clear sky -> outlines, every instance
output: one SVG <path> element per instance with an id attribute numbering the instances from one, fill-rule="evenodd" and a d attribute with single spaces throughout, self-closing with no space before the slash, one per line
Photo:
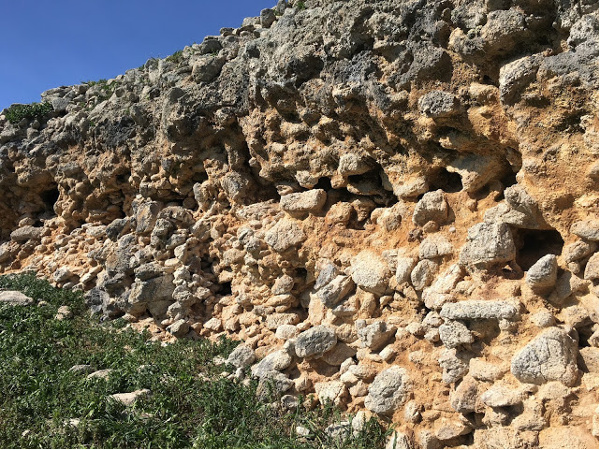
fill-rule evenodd
<path id="1" fill-rule="evenodd" d="M 205 36 L 218 34 L 220 27 L 239 27 L 244 17 L 259 15 L 261 9 L 275 6 L 276 0 L 45 0 L 0 0 L 0 110 L 14 103 L 39 102 L 41 92 L 54 87 L 77 84 L 83 81 L 113 78 L 131 68 L 138 67 L 152 57 L 165 57 L 188 45 L 201 42 Z"/>

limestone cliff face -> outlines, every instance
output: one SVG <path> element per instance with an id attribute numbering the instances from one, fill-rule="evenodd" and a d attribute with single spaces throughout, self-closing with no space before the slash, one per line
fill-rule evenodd
<path id="1" fill-rule="evenodd" d="M 109 317 L 123 316 L 137 326 L 158 326 L 160 336 L 213 336 L 224 333 L 245 342 L 231 362 L 243 368 L 264 357 L 251 371 L 254 376 L 275 378 L 282 392 L 312 394 L 353 411 L 365 409 L 397 423 L 401 445 L 421 446 L 525 447 L 570 445 L 598 446 L 598 357 L 598 3 L 587 0 L 493 0 L 466 2 L 458 0 L 309 0 L 276 7 L 164 60 L 153 60 L 112 80 L 54 89 L 41 94 L 54 108 L 47 116 L 12 123 L 0 115 L 0 273 L 33 269 L 62 286 L 84 290 L 91 309 Z"/>

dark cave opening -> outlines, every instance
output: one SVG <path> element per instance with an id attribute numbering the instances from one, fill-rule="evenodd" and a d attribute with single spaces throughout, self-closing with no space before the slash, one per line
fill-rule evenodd
<path id="1" fill-rule="evenodd" d="M 231 282 L 221 282 L 223 283 L 219 283 L 220 288 L 219 295 L 225 296 L 233 294 L 232 293 L 232 289 Z"/>
<path id="2" fill-rule="evenodd" d="M 548 254 L 561 255 L 564 242 L 562 237 L 558 231 L 554 230 L 535 230 L 521 229 L 516 231 L 515 242 L 517 249 L 516 263 L 524 270 L 528 270 L 542 257 Z"/>
<path id="3" fill-rule="evenodd" d="M 436 190 L 440 189 L 447 193 L 453 193 L 460 192 L 463 188 L 461 176 L 458 173 L 450 172 L 445 168 L 439 168 L 431 174 L 428 178 L 430 190 Z"/>
<path id="4" fill-rule="evenodd" d="M 54 212 L 54 206 L 58 199 L 59 199 L 60 193 L 57 186 L 40 193 L 40 197 L 43 202 L 45 206 L 46 211 Z"/>

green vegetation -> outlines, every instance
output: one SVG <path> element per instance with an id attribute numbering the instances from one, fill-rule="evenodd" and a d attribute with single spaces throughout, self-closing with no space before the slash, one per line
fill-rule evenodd
<path id="1" fill-rule="evenodd" d="M 167 57 L 166 56 L 166 61 L 176 63 L 174 64 L 179 64 L 183 59 L 183 51 L 181 50 L 179 50 L 172 54 Z"/>
<path id="2" fill-rule="evenodd" d="M 7 109 L 5 114 L 10 123 L 14 124 L 20 122 L 24 118 L 28 119 L 41 118 L 53 110 L 51 103 L 47 102 L 42 103 L 32 103 L 27 105 L 17 104 L 11 106 Z"/>
<path id="3" fill-rule="evenodd" d="M 97 85 L 106 85 L 107 83 L 107 79 L 102 79 L 95 81 L 91 80 L 87 81 L 83 81 L 80 83 L 85 84 L 86 84 L 90 87 Z"/>
<path id="4" fill-rule="evenodd" d="M 82 81 L 82 84 L 86 84 L 90 87 L 94 87 L 97 86 L 98 92 L 95 101 L 87 105 L 87 110 L 90 110 L 98 104 L 105 100 L 109 99 L 117 88 L 118 83 L 114 81 L 110 81 L 106 79 L 102 79 L 95 81 Z"/>
<path id="5" fill-rule="evenodd" d="M 306 9 L 306 6 L 305 1 L 300 0 L 300 1 L 297 2 L 296 5 L 295 4 L 297 10 L 301 11 Z"/>
<path id="6" fill-rule="evenodd" d="M 300 406 L 292 411 L 285 411 L 270 399 L 257 400 L 257 382 L 244 383 L 223 378 L 219 374 L 228 367 L 213 362 L 216 356 L 226 357 L 237 344 L 228 340 L 212 343 L 206 340 L 181 340 L 166 346 L 151 340 L 148 332 L 138 334 L 123 320 L 102 323 L 88 314 L 81 294 L 54 288 L 32 274 L 0 276 L 0 288 L 20 291 L 36 300 L 44 300 L 45 304 L 29 306 L 0 306 L 0 407 L 0 448 L 110 447 L 114 448 L 217 447 L 306 447 L 382 447 L 386 436 L 378 422 L 372 419 L 359 435 L 335 439 L 322 430 L 339 419 L 340 413 L 332 407 L 310 410 Z M 128 407 L 107 397 L 111 394 L 129 392 L 139 389 L 150 389 L 151 394 Z M 87 374 L 72 372 L 70 367 L 87 363 L 93 370 L 112 369 L 107 379 L 87 378 Z M 75 315 L 72 319 L 55 320 L 58 307 L 68 305 Z M 295 435 L 296 424 L 312 430 L 308 439 Z"/>

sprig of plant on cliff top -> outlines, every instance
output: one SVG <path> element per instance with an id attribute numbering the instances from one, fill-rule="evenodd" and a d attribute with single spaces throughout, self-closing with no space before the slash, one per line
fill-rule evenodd
<path id="1" fill-rule="evenodd" d="M 179 50 L 174 53 L 173 54 L 166 57 L 166 61 L 175 63 L 176 64 L 180 63 L 183 59 L 183 50 Z"/>
<path id="2" fill-rule="evenodd" d="M 32 103 L 27 105 L 17 104 L 10 106 L 5 113 L 7 120 L 11 123 L 15 124 L 19 122 L 24 118 L 28 119 L 41 118 L 53 110 L 51 103 L 47 102 L 41 103 Z"/>
<path id="3" fill-rule="evenodd" d="M 306 6 L 305 1 L 301 0 L 297 2 L 296 5 L 295 4 L 297 10 L 301 11 L 306 9 Z"/>

